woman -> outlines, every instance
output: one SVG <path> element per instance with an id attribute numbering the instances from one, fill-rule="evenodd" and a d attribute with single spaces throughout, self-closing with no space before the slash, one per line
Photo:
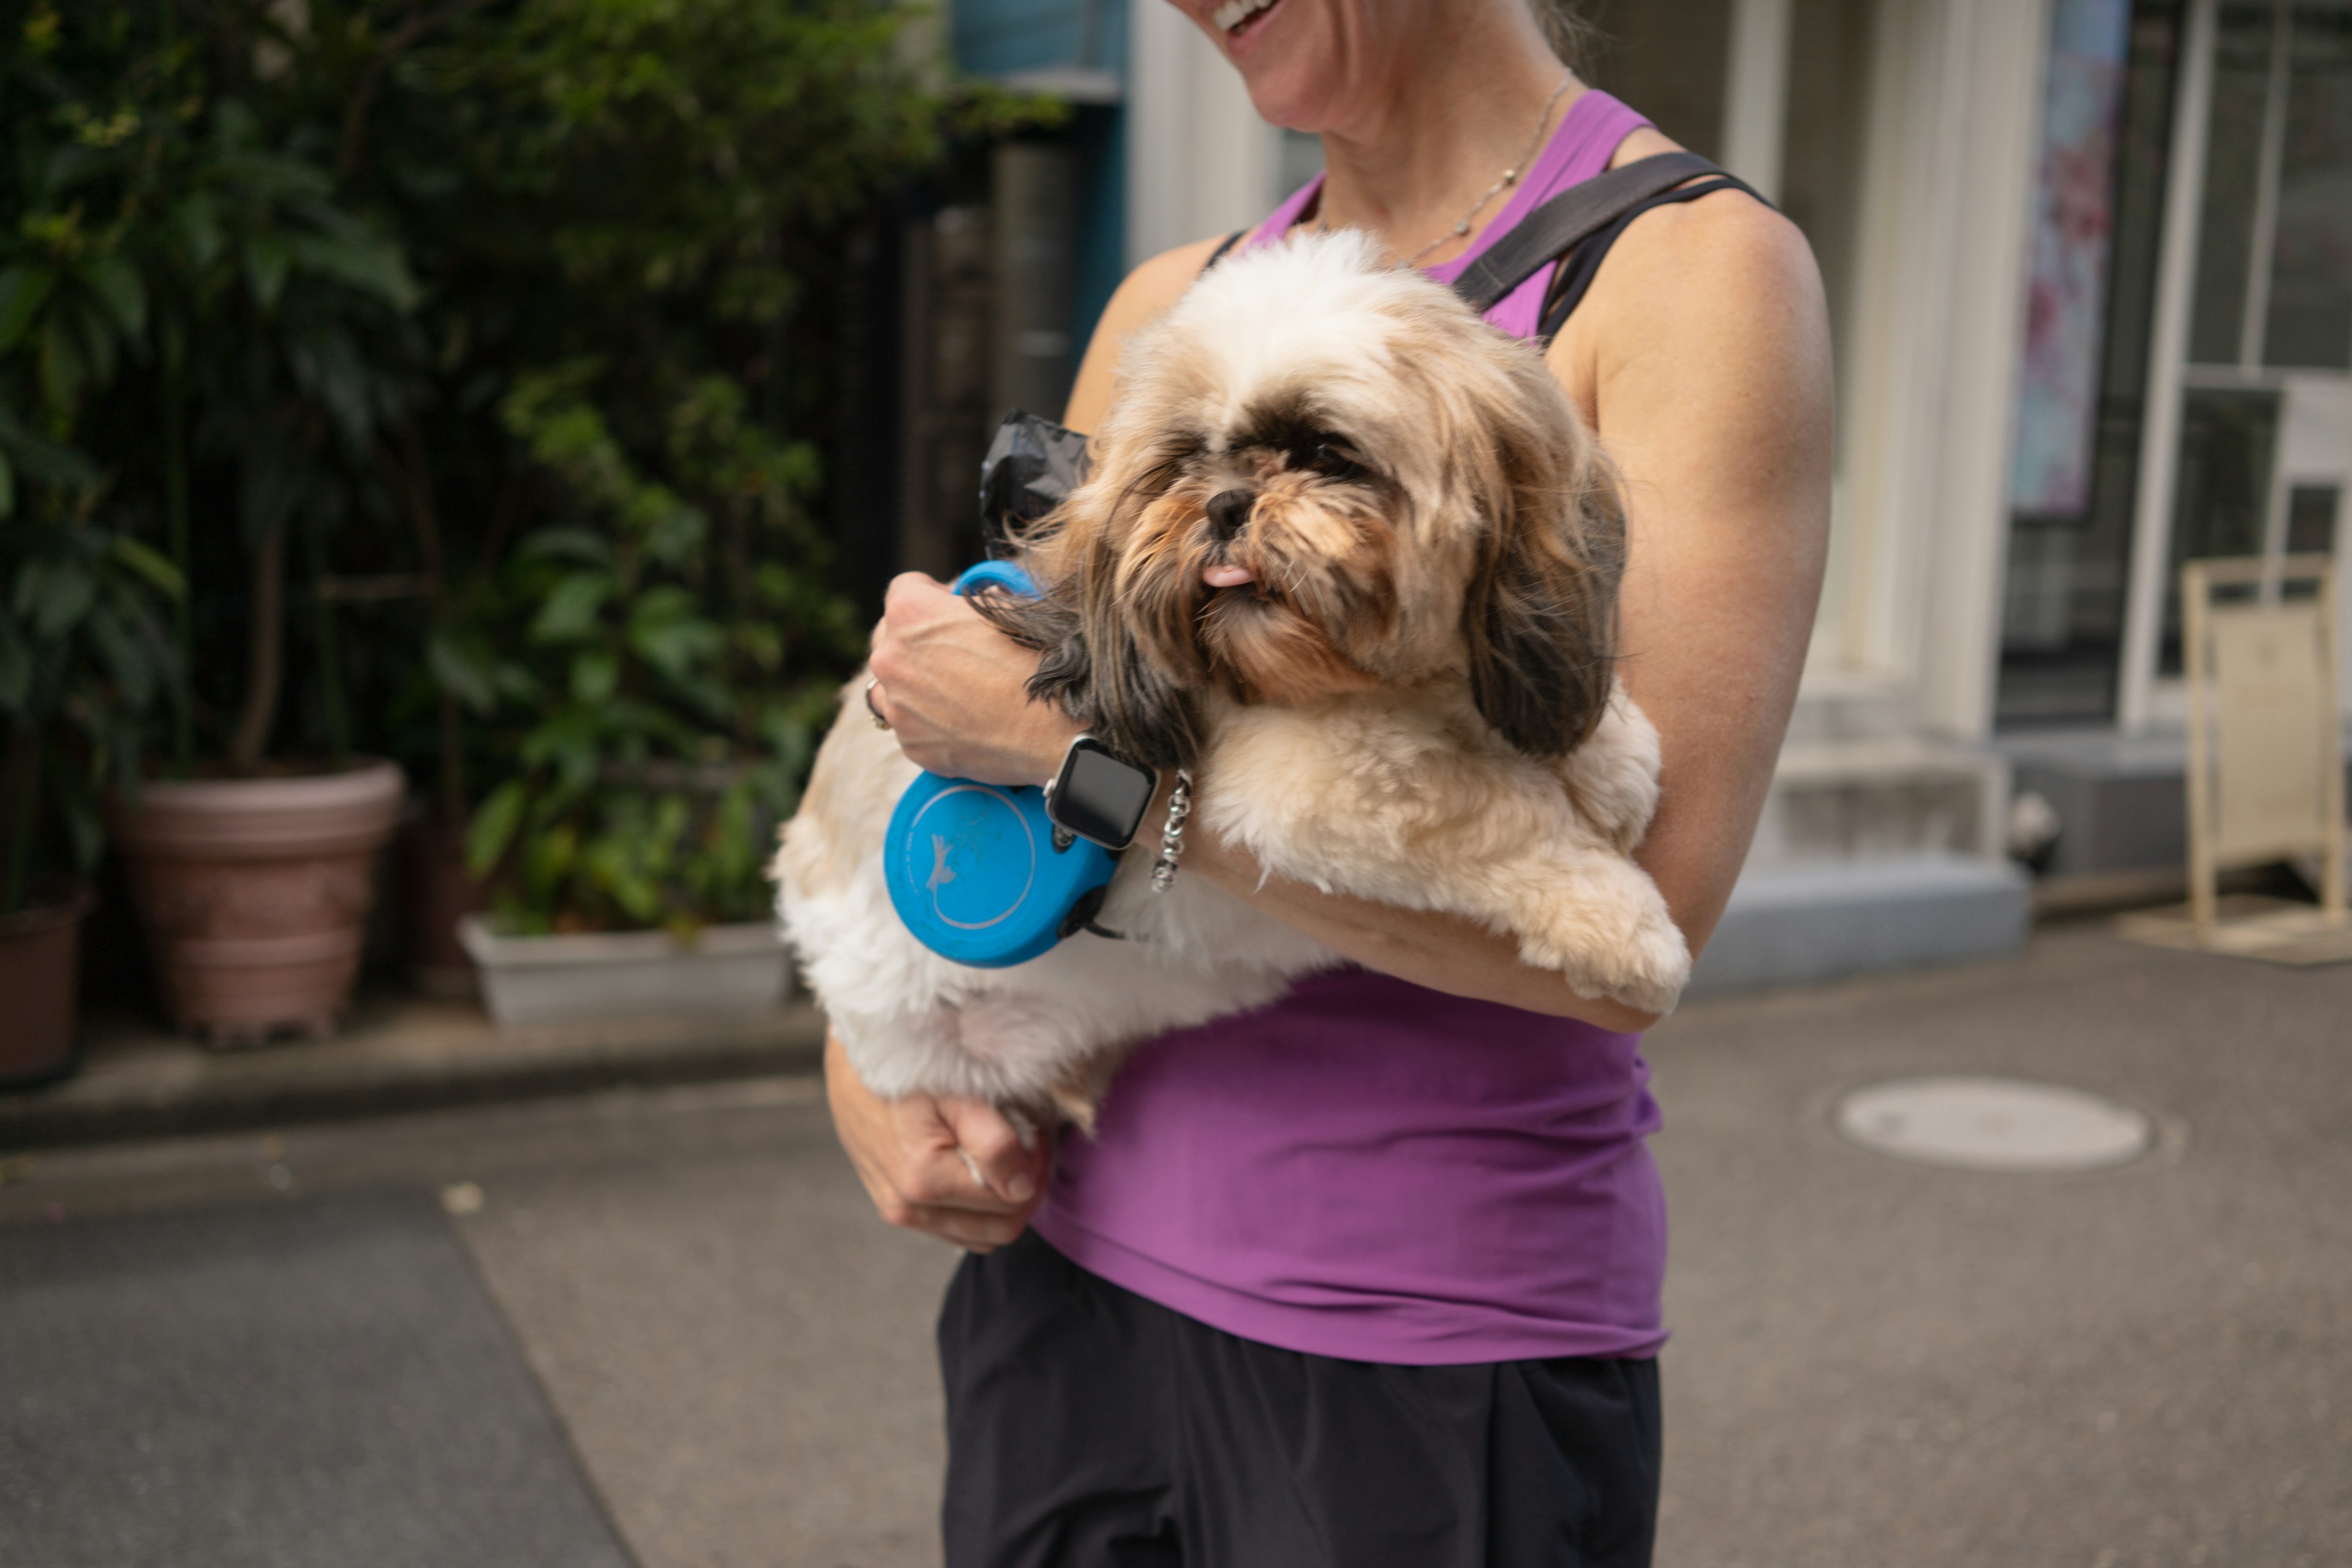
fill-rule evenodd
<path id="1" fill-rule="evenodd" d="M 952 1434 L 946 1517 L 950 1564 L 1646 1563 L 1656 1507 L 1663 1203 L 1643 1139 L 1656 1124 L 1636 1037 L 1654 1018 L 1576 994 L 1517 961 L 1513 942 L 1463 921 L 1265 882 L 1243 853 L 1196 830 L 1182 866 L 1352 959 L 1360 968 L 1309 980 L 1268 1010 L 1156 1041 L 1130 1059 L 1095 1142 L 1069 1142 L 1055 1171 L 982 1105 L 876 1100 L 831 1047 L 827 1080 L 840 1137 L 886 1219 L 968 1248 L 940 1327 Z M 1821 575 L 1828 511 L 1830 393 L 1826 321 L 1813 261 L 1794 228 L 1747 195 L 1729 189 L 1643 213 L 1624 229 L 1546 359 L 1622 471 L 1629 510 L 1622 678 L 1663 735 L 1664 799 L 1641 853 L 1696 952 L 1717 921 L 1748 847 L 1793 700 Z M 1297 226 L 1370 229 L 1395 258 L 1448 280 L 1538 203 L 1567 185 L 1675 144 L 1567 72 L 1526 0 L 1172 0 L 1217 43 L 1269 121 L 1321 133 L 1328 173 L 1243 242 L 1269 244 Z M 874 649 L 874 700 L 911 759 L 935 771 L 1013 784 L 1049 777 L 1076 727 L 1023 693 L 1034 661 L 929 578 L 895 582 Z M 1066 422 L 1093 429 L 1111 397 L 1124 341 L 1178 299 L 1219 246 L 1217 236 L 1146 262 L 1113 298 L 1082 365 Z M 1488 316 L 1528 333 L 1542 279 Z"/>

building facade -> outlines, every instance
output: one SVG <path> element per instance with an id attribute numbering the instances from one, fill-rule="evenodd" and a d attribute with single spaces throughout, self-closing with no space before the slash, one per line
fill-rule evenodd
<path id="1" fill-rule="evenodd" d="M 1798 713 L 1755 851 L 1706 975 L 1725 987 L 1995 951 L 2021 940 L 2029 890 L 2010 850 L 2032 854 L 2049 890 L 2160 897 L 2182 863 L 2183 727 L 2178 564 L 2193 556 L 2336 552 L 2352 480 L 2352 0 L 1600 0 L 1589 9 L 1605 40 L 1585 74 L 1767 194 L 1804 230 L 1822 268 L 1837 343 L 1839 411 L 1832 556 Z M 1085 107 L 1057 138 L 1059 216 L 1013 219 L 1026 237 L 996 245 L 1023 321 L 994 334 L 1001 361 L 1026 342 L 1065 354 L 1026 383 L 1041 402 L 1066 378 L 1118 268 L 1173 245 L 1254 222 L 1318 165 L 1315 141 L 1264 124 L 1213 48 L 1163 0 L 956 0 L 951 33 L 963 68 L 1069 95 Z M 1000 149 L 992 210 L 1000 225 L 1037 182 Z"/>

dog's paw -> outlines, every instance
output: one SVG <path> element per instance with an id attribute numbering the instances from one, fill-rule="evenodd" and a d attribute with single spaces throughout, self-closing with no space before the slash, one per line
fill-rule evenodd
<path id="1" fill-rule="evenodd" d="M 1663 1016 L 1672 1011 L 1689 979 L 1693 962 L 1685 936 L 1661 903 L 1654 911 L 1645 911 L 1612 974 L 1607 976 L 1609 996 L 1637 1009 Z"/>
<path id="2" fill-rule="evenodd" d="M 1558 971 L 1580 996 L 1611 999 L 1640 1010 L 1662 1015 L 1673 1009 L 1689 978 L 1692 962 L 1686 942 L 1654 885 L 1628 862 L 1620 875 L 1603 879 L 1609 886 L 1583 889 L 1583 895 L 1546 910 L 1552 919 L 1520 926 L 1521 958 L 1530 965 Z"/>

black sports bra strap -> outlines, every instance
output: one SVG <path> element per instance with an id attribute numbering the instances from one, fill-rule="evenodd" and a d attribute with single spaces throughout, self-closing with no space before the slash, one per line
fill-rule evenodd
<path id="1" fill-rule="evenodd" d="M 1246 229 L 1237 229 L 1227 236 L 1210 255 L 1201 268 L 1201 275 L 1204 275 L 1224 258 L 1250 231 Z"/>
<path id="2" fill-rule="evenodd" d="M 1683 203 L 1723 190 L 1737 189 L 1762 200 L 1750 187 L 1735 177 L 1718 171 L 1714 177 L 1652 195 L 1616 216 L 1606 227 L 1580 240 L 1561 260 L 1548 289 L 1539 317 L 1539 329 L 1532 341 L 1539 353 L 1544 352 L 1585 296 L 1609 250 L 1636 217 L 1656 207 Z"/>
<path id="3" fill-rule="evenodd" d="M 1591 235 L 1612 224 L 1634 208 L 1685 182 L 1703 175 L 1724 175 L 1719 166 L 1695 153 L 1680 152 L 1645 157 L 1577 184 L 1537 207 L 1474 262 L 1452 285 L 1481 315 L 1530 278 Z"/>

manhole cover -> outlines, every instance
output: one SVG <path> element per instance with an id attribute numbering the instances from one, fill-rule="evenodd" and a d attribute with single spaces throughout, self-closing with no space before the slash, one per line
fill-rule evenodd
<path id="1" fill-rule="evenodd" d="M 2042 1172 L 2084 1171 L 2121 1164 L 2141 1155 L 2153 1142 L 2154 1128 L 2146 1115 L 2095 1094 L 2055 1086 L 1999 1078 L 1948 1076 L 1895 1079 L 1862 1088 L 1845 1095 L 1835 1106 L 1833 1122 L 1843 1136 L 1879 1152 L 1927 1164 L 1985 1171 Z"/>

